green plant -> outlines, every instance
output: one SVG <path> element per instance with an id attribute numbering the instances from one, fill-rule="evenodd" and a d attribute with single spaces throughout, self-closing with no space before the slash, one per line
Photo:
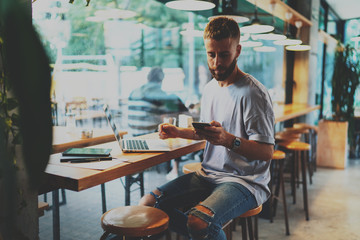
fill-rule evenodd
<path id="1" fill-rule="evenodd" d="M 333 117 L 332 116 L 333 120 L 338 121 L 349 121 L 348 135 L 348 139 L 350 147 L 350 157 L 355 146 L 354 147 L 355 142 L 353 138 L 354 128 L 354 104 L 355 92 L 360 82 L 360 64 L 357 58 L 357 53 L 355 49 L 349 45 L 344 46 L 339 42 L 336 49 L 334 66 L 334 70 L 332 78 L 332 97 L 331 101 Z"/>
<path id="2" fill-rule="evenodd" d="M 359 84 L 360 74 L 360 67 L 359 62 L 357 58 L 357 54 L 355 49 L 349 45 L 343 46 L 339 42 L 336 51 L 335 55 L 334 72 L 332 78 L 332 102 L 331 100 L 333 115 L 333 119 L 337 121 L 347 121 L 351 119 L 354 115 L 354 97 L 356 88 Z"/>

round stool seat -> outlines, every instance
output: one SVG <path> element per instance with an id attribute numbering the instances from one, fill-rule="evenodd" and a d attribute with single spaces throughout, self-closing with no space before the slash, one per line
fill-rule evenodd
<path id="1" fill-rule="evenodd" d="M 184 165 L 182 169 L 183 173 L 186 174 L 193 172 L 195 172 L 199 169 L 201 169 L 201 162 L 197 162 L 195 163 L 189 163 Z"/>
<path id="2" fill-rule="evenodd" d="M 284 132 L 279 132 L 275 134 L 275 139 L 277 142 L 286 141 L 299 141 L 301 136 L 301 134 L 299 133 L 294 133 L 286 132 L 282 131 Z"/>
<path id="3" fill-rule="evenodd" d="M 253 216 L 259 214 L 262 210 L 262 205 L 259 206 L 253 209 L 251 209 L 239 216 L 239 217 L 244 218 Z"/>
<path id="4" fill-rule="evenodd" d="M 315 131 L 317 134 L 318 130 L 318 127 L 316 126 L 305 123 L 295 123 L 293 126 L 293 128 L 298 128 L 307 129 L 311 129 Z"/>
<path id="5" fill-rule="evenodd" d="M 103 214 L 101 218 L 101 225 L 105 232 L 112 233 L 121 236 L 140 237 L 158 234 L 164 231 L 168 228 L 169 218 L 167 214 L 161 210 L 156 208 L 145 206 L 125 206 L 112 209 Z"/>
<path id="6" fill-rule="evenodd" d="M 311 150 L 310 149 L 310 144 L 298 141 L 291 141 L 287 142 L 281 142 L 277 144 L 279 145 L 286 148 L 290 150 L 301 151 Z"/>
<path id="7" fill-rule="evenodd" d="M 306 128 L 298 128 L 293 127 L 289 128 L 284 128 L 284 132 L 295 133 L 303 134 L 305 133 L 309 133 L 309 130 Z"/>
<path id="8" fill-rule="evenodd" d="M 279 160 L 284 159 L 286 155 L 285 152 L 279 150 L 275 150 L 273 154 L 272 160 Z"/>

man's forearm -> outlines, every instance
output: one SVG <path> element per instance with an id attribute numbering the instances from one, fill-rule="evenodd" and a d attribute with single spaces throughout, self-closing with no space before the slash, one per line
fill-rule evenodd
<path id="1" fill-rule="evenodd" d="M 194 129 L 192 128 L 178 128 L 179 132 L 179 136 L 177 137 L 182 138 L 196 140 L 201 140 L 203 139 L 196 134 Z"/>

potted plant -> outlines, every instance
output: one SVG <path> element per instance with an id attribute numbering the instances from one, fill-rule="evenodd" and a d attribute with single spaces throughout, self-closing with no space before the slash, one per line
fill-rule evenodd
<path id="1" fill-rule="evenodd" d="M 334 65 L 334 70 L 332 78 L 332 96 L 331 100 L 332 112 L 332 118 L 329 120 L 321 120 L 319 123 L 319 129 L 317 157 L 317 162 L 319 166 L 339 168 L 344 169 L 347 164 L 347 157 L 348 153 L 347 149 L 348 143 L 352 143 L 354 124 L 354 98 L 356 89 L 359 84 L 360 76 L 360 66 L 357 58 L 357 54 L 355 49 L 349 45 L 344 46 L 339 42 L 336 49 Z"/>

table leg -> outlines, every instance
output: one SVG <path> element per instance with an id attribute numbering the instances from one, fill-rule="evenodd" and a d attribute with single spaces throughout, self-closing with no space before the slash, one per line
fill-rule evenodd
<path id="1" fill-rule="evenodd" d="M 53 239 L 56 240 L 60 240 L 60 224 L 59 205 L 59 189 L 57 189 L 52 191 L 52 204 L 53 222 Z"/>

